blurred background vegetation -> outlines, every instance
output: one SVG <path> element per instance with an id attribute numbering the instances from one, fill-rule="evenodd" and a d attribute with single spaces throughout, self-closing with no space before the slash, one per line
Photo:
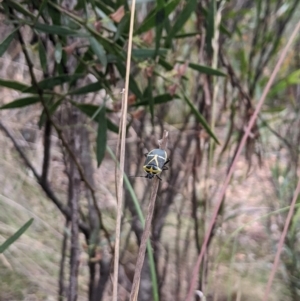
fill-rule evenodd
<path id="1" fill-rule="evenodd" d="M 32 217 L 34 222 L 21 238 L 0 255 L 0 300 L 75 300 L 77 288 L 71 285 L 69 275 L 78 275 L 78 300 L 110 300 L 112 293 L 112 265 L 116 211 L 115 162 L 125 74 L 130 14 L 129 3 L 122 0 L 49 0 L 35 1 L 2 0 L 0 4 L 0 91 L 0 244 Z M 252 1 L 180 0 L 158 1 L 137 0 L 130 85 L 125 168 L 127 175 L 143 176 L 144 154 L 157 146 L 164 129 L 169 131 L 168 155 L 171 160 L 168 171 L 163 172 L 155 208 L 151 239 L 154 261 L 148 252 L 142 274 L 139 300 L 184 300 L 198 253 L 202 243 L 216 198 L 258 100 L 282 49 L 300 16 L 299 0 L 260 0 Z M 204 292 L 208 300 L 257 300 L 262 298 L 297 179 L 299 168 L 300 122 L 300 39 L 299 34 L 270 91 L 228 188 L 199 276 L 198 289 Z M 122 223 L 119 286 L 119 300 L 128 300 L 142 229 L 141 216 L 148 204 L 151 180 L 131 177 L 125 184 L 125 205 Z M 286 241 L 270 300 L 300 300 L 299 206 L 297 207 Z"/>

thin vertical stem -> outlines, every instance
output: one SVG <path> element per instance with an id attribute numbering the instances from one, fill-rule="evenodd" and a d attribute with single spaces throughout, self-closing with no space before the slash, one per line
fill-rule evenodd
<path id="1" fill-rule="evenodd" d="M 123 179 L 124 173 L 125 151 L 126 125 L 127 117 L 128 100 L 129 84 L 130 69 L 131 63 L 132 43 L 134 22 L 135 12 L 135 5 L 136 1 L 132 0 L 131 13 L 129 36 L 127 58 L 126 68 L 125 89 L 123 96 L 122 103 L 122 116 L 121 133 L 120 156 L 119 175 L 116 181 L 118 181 L 117 190 L 117 197 L 118 201 L 117 208 L 116 233 L 115 237 L 116 237 L 115 243 L 114 262 L 113 290 L 113 301 L 117 301 L 118 293 L 118 280 L 119 260 L 120 238 L 121 225 L 123 202 Z"/>

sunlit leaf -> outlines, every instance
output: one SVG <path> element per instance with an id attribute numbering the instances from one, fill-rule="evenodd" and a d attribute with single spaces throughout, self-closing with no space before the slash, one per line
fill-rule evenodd
<path id="1" fill-rule="evenodd" d="M 273 97 L 279 93 L 285 91 L 288 86 L 293 85 L 300 84 L 300 69 L 293 72 L 289 75 L 280 80 L 275 84 L 273 86 L 270 90 L 268 94 L 269 99 L 270 98 Z"/>
<path id="2" fill-rule="evenodd" d="M 62 55 L 62 46 L 60 42 L 58 42 L 55 46 L 55 50 L 54 55 L 56 63 L 59 64 L 61 63 Z"/>
<path id="3" fill-rule="evenodd" d="M 32 223 L 34 219 L 32 218 L 27 222 L 16 232 L 10 237 L 1 245 L 0 246 L 0 254 L 2 253 L 12 244 L 29 228 Z"/>

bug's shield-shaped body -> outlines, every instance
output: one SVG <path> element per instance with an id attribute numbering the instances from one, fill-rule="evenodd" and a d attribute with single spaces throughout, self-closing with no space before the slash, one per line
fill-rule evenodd
<path id="1" fill-rule="evenodd" d="M 144 164 L 143 168 L 147 174 L 147 176 L 146 177 L 150 179 L 154 177 L 154 176 L 158 176 L 162 171 L 167 161 L 167 154 L 165 150 L 159 149 L 154 149 L 148 153 Z"/>

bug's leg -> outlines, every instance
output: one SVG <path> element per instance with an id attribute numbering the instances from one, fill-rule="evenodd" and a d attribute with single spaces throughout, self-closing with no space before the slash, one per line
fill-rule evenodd
<path id="1" fill-rule="evenodd" d="M 162 181 L 161 177 L 157 175 L 155 176 L 161 181 Z"/>
<path id="2" fill-rule="evenodd" d="M 162 169 L 164 170 L 168 170 L 168 167 L 165 165 L 168 164 L 170 161 L 170 159 L 167 159 L 167 160 L 164 164 Z"/>

